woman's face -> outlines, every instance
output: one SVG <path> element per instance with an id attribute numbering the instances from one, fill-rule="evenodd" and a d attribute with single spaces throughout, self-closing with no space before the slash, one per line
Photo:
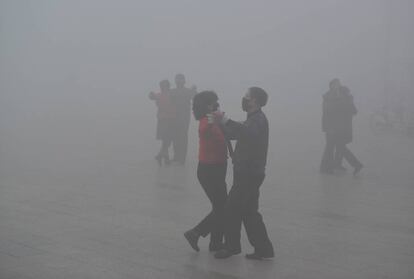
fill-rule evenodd
<path id="1" fill-rule="evenodd" d="M 218 101 L 216 101 L 211 104 L 207 106 L 207 107 L 209 111 L 209 112 L 213 112 L 218 110 L 219 106 L 219 105 Z"/>
<path id="2" fill-rule="evenodd" d="M 170 90 L 170 85 L 167 83 L 162 83 L 161 85 L 160 83 L 160 88 L 161 92 L 169 92 Z"/>

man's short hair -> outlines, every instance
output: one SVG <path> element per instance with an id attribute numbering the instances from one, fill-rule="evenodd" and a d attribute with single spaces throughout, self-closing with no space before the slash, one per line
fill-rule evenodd
<path id="1" fill-rule="evenodd" d="M 261 107 L 265 106 L 267 104 L 268 96 L 268 95 L 262 88 L 258 87 L 253 87 L 249 88 L 250 95 L 255 99 L 257 104 Z"/>
<path id="2" fill-rule="evenodd" d="M 180 74 L 176 74 L 175 79 L 176 83 L 178 81 L 182 82 L 186 82 L 184 81 L 186 80 L 184 74 L 178 73 Z"/>

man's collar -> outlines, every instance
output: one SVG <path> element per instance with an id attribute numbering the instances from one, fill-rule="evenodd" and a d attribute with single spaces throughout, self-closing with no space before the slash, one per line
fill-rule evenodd
<path id="1" fill-rule="evenodd" d="M 248 113 L 247 114 L 247 118 L 248 118 L 255 114 L 259 112 L 261 112 L 261 108 L 258 108 L 258 109 L 252 112 Z"/>

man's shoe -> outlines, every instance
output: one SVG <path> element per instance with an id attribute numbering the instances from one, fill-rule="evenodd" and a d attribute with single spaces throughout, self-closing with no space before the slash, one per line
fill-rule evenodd
<path id="1" fill-rule="evenodd" d="M 217 252 L 223 249 L 225 248 L 223 247 L 225 247 L 223 243 L 210 243 L 209 246 L 209 251 L 212 252 Z"/>
<path id="2" fill-rule="evenodd" d="M 190 245 L 194 250 L 198 252 L 200 250 L 198 246 L 198 240 L 200 236 L 198 233 L 193 230 L 190 230 L 186 232 L 185 231 L 184 236 Z"/>
<path id="3" fill-rule="evenodd" d="M 362 163 L 361 165 L 357 166 L 354 170 L 353 175 L 355 176 L 360 172 L 363 167 Z"/>
<path id="4" fill-rule="evenodd" d="M 250 254 L 246 254 L 245 256 L 247 259 L 256 260 L 260 260 L 272 258 L 274 257 L 274 254 L 272 253 L 265 254 L 261 254 L 256 252 Z"/>
<path id="5" fill-rule="evenodd" d="M 228 258 L 232 256 L 240 253 L 242 251 L 231 251 L 226 249 L 222 249 L 218 251 L 214 254 L 214 257 L 217 259 L 223 259 Z"/>

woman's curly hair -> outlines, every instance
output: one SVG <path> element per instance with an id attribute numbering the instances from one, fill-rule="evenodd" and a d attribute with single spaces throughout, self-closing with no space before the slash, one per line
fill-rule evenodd
<path id="1" fill-rule="evenodd" d="M 218 98 L 217 94 L 213 91 L 202 91 L 194 96 L 193 98 L 192 107 L 195 119 L 199 120 L 205 116 L 209 111 L 208 106 L 217 102 Z"/>

